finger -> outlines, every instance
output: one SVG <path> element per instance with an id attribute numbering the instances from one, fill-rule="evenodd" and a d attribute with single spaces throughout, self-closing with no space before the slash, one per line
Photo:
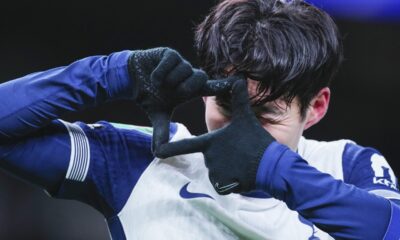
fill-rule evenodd
<path id="1" fill-rule="evenodd" d="M 193 98 L 199 96 L 200 96 L 200 92 L 202 88 L 206 82 L 208 78 L 207 74 L 203 71 L 198 69 L 193 69 L 193 74 L 187 79 L 178 86 L 177 91 L 183 98 Z"/>
<path id="2" fill-rule="evenodd" d="M 208 80 L 204 86 L 201 91 L 201 95 L 204 96 L 212 96 L 219 95 L 223 93 L 225 93 L 231 90 L 234 82 L 244 77 L 240 75 L 234 75 L 224 79 L 216 80 Z"/>
<path id="3" fill-rule="evenodd" d="M 156 153 L 156 156 L 160 158 L 167 158 L 173 156 L 192 153 L 197 152 L 203 152 L 206 148 L 209 141 L 210 136 L 209 134 L 205 134 L 200 136 L 192 138 L 182 140 L 175 142 L 168 143 L 161 146 Z"/>
<path id="4" fill-rule="evenodd" d="M 186 61 L 182 61 L 168 74 L 165 81 L 168 87 L 173 88 L 174 88 L 187 79 L 193 74 L 193 69 L 190 63 Z"/>
<path id="5" fill-rule="evenodd" d="M 164 112 L 159 112 L 157 113 L 149 113 L 149 117 L 153 127 L 152 149 L 152 152 L 155 153 L 159 147 L 163 144 L 168 143 L 169 139 L 169 134 L 170 118 L 171 114 Z"/>
<path id="6" fill-rule="evenodd" d="M 155 80 L 157 80 L 153 82 L 153 84 L 160 85 L 161 81 L 159 81 L 165 79 L 170 72 L 182 61 L 182 57 L 176 52 L 172 50 L 166 50 L 162 58 L 155 69 L 151 72 L 150 79 Z"/>
<path id="7" fill-rule="evenodd" d="M 248 113 L 252 113 L 251 109 L 250 104 L 246 80 L 239 80 L 234 83 L 232 91 L 232 113 L 233 117 Z"/>

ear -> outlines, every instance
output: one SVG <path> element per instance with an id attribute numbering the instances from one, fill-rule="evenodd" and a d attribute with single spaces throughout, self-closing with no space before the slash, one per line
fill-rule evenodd
<path id="1" fill-rule="evenodd" d="M 312 126 L 319 122 L 325 115 L 328 109 L 331 93 L 329 87 L 324 87 L 326 88 L 321 89 L 318 93 L 311 101 L 307 111 L 305 129 L 307 129 Z"/>
<path id="2" fill-rule="evenodd" d="M 203 96 L 202 98 L 204 103 L 206 103 L 206 102 L 208 98 L 208 96 Z"/>

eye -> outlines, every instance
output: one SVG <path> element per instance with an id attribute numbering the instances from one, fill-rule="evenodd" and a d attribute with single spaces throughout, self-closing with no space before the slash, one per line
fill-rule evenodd
<path id="1" fill-rule="evenodd" d="M 228 117 L 228 118 L 232 116 L 232 112 L 230 108 L 231 107 L 229 107 L 225 105 L 216 104 L 218 105 L 218 109 L 220 113 L 226 117 Z"/>
<path id="2" fill-rule="evenodd" d="M 256 116 L 259 120 L 262 125 L 265 124 L 278 124 L 282 113 L 276 107 L 267 105 L 264 105 L 260 106 L 253 106 L 253 108 L 252 108 Z"/>
<path id="3" fill-rule="evenodd" d="M 265 117 L 273 115 L 277 115 L 278 114 L 276 109 L 275 108 L 268 106 L 263 105 L 259 106 L 253 106 L 252 108 L 254 112 L 257 117 Z"/>
<path id="4" fill-rule="evenodd" d="M 279 117 L 271 115 L 268 116 L 264 114 L 265 115 L 257 116 L 256 116 L 259 121 L 261 125 L 273 125 L 280 124 L 280 120 Z"/>

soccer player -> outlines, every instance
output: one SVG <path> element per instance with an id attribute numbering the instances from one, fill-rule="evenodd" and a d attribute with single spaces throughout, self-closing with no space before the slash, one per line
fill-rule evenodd
<path id="1" fill-rule="evenodd" d="M 275 0 L 226 0 L 217 5 L 199 26 L 195 37 L 202 67 L 213 80 L 209 80 L 203 71 L 194 68 L 175 51 L 167 48 L 120 52 L 105 56 L 93 56 L 75 62 L 68 66 L 28 75 L 0 85 L 0 156 L 2 168 L 40 185 L 54 197 L 74 199 L 84 202 L 96 208 L 105 216 L 113 239 L 400 239 L 400 197 L 396 177 L 383 156 L 375 149 L 362 147 L 349 140 L 322 142 L 305 139 L 302 135 L 303 131 L 319 122 L 327 112 L 330 96 L 329 84 L 340 64 L 342 49 L 335 24 L 327 14 L 302 1 L 283 2 Z M 154 128 L 146 128 L 100 121 L 94 124 L 71 123 L 60 120 L 65 114 L 119 99 L 129 99 L 141 106 L 148 114 Z M 199 96 L 205 96 L 206 122 L 210 133 L 194 138 L 182 124 L 168 122 L 174 108 L 180 104 Z"/>

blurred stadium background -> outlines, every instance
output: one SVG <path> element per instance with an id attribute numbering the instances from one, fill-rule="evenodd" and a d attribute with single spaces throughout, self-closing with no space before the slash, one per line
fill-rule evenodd
<path id="1" fill-rule="evenodd" d="M 67 64 L 77 59 L 90 55 L 105 54 L 125 49 L 133 49 L 168 46 L 176 49 L 196 65 L 195 53 L 193 47 L 193 28 L 208 12 L 209 8 L 215 4 L 216 0 L 175 0 L 161 1 L 8 1 L 2 4 L 2 13 L 0 17 L 0 67 L 0 83 L 29 73 Z M 343 35 L 346 59 L 338 77 L 332 86 L 333 94 L 330 110 L 325 119 L 318 125 L 305 133 L 307 137 L 323 140 L 333 140 L 341 138 L 349 138 L 360 144 L 375 147 L 384 154 L 394 169 L 395 173 L 400 176 L 399 142 L 400 130 L 400 99 L 400 0 L 309 0 L 314 4 L 325 9 L 334 16 Z M 69 239 L 109 239 L 105 222 L 99 213 L 83 204 L 77 202 L 51 199 L 39 189 L 0 170 L 0 239 L 64 240 Z M 110 121 L 142 125 L 149 125 L 147 119 L 138 108 L 127 102 L 119 102 L 68 116 L 66 120 L 74 121 L 78 120 L 90 122 L 104 119 Z M 178 109 L 175 115 L 174 120 L 187 124 L 192 132 L 197 134 L 205 132 L 202 101 L 198 99 Z"/>

